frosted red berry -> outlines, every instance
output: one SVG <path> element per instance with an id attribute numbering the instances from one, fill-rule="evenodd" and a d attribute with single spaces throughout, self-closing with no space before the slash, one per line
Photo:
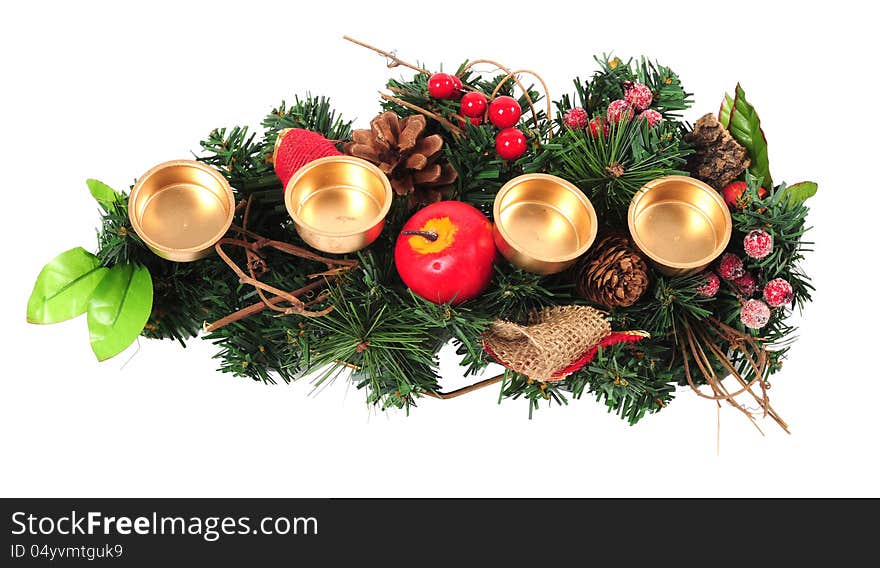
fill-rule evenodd
<path id="1" fill-rule="evenodd" d="M 748 194 L 746 194 L 747 186 L 746 182 L 742 181 L 735 181 L 726 186 L 721 190 L 726 204 L 732 209 L 742 209 L 748 205 Z M 758 191 L 759 198 L 762 199 L 767 195 L 767 190 L 761 186 Z"/>
<path id="2" fill-rule="evenodd" d="M 652 109 L 648 109 L 639 114 L 637 118 L 639 120 L 644 120 L 648 123 L 649 127 L 653 128 L 662 122 L 663 118 L 661 113 L 657 111 Z"/>
<path id="3" fill-rule="evenodd" d="M 746 253 L 750 258 L 757 259 L 762 259 L 767 257 L 773 250 L 773 239 L 771 235 L 765 231 L 760 229 L 756 229 L 749 232 L 745 237 L 743 241 L 744 249 Z"/>
<path id="4" fill-rule="evenodd" d="M 518 123 L 522 113 L 519 103 L 513 98 L 509 96 L 501 96 L 492 100 L 489 106 L 489 119 L 498 129 L 504 129 L 513 127 Z"/>
<path id="5" fill-rule="evenodd" d="M 754 276 L 750 272 L 746 272 L 741 276 L 733 280 L 733 284 L 741 295 L 748 298 L 754 294 L 757 288 L 757 284 Z"/>
<path id="6" fill-rule="evenodd" d="M 641 83 L 631 83 L 625 86 L 625 100 L 637 111 L 643 111 L 649 108 L 653 100 L 653 94 L 649 87 Z"/>
<path id="7" fill-rule="evenodd" d="M 478 92 L 469 92 L 462 96 L 460 104 L 460 111 L 463 116 L 473 118 L 482 117 L 486 110 L 488 104 L 486 96 Z"/>
<path id="8" fill-rule="evenodd" d="M 763 292 L 763 297 L 765 301 L 770 307 L 777 308 L 790 303 L 793 298 L 793 289 L 790 283 L 784 279 L 780 278 L 776 278 L 768 282 L 765 286 Z"/>
<path id="9" fill-rule="evenodd" d="M 720 289 L 720 278 L 714 272 L 708 271 L 702 274 L 703 283 L 696 288 L 697 292 L 700 296 L 708 298 L 714 297 Z"/>
<path id="10" fill-rule="evenodd" d="M 755 299 L 750 299 L 745 302 L 742 307 L 740 313 L 740 318 L 743 324 L 748 328 L 757 330 L 763 328 L 769 321 L 771 313 L 770 308 L 763 301 Z"/>
<path id="11" fill-rule="evenodd" d="M 448 99 L 452 98 L 455 88 L 455 82 L 452 75 L 445 73 L 435 73 L 429 78 L 428 85 L 428 91 L 431 96 L 437 99 Z"/>
<path id="12" fill-rule="evenodd" d="M 564 116 L 563 121 L 568 128 L 575 129 L 584 129 L 590 122 L 589 116 L 585 109 L 578 106 L 567 111 Z"/>
<path id="13" fill-rule="evenodd" d="M 595 138 L 602 136 L 607 137 L 610 132 L 610 128 L 606 120 L 600 117 L 596 117 L 589 121 L 590 134 Z"/>
<path id="14" fill-rule="evenodd" d="M 633 118 L 634 114 L 632 106 L 625 100 L 620 99 L 611 102 L 607 110 L 607 119 L 610 123 L 627 122 Z"/>
<path id="15" fill-rule="evenodd" d="M 727 280 L 734 280 L 741 277 L 745 273 L 742 260 L 734 254 L 730 253 L 725 253 L 720 260 L 717 271 L 718 275 Z"/>
<path id="16" fill-rule="evenodd" d="M 500 131 L 497 135 L 495 141 L 496 152 L 502 158 L 506 160 L 515 160 L 524 154 L 527 148 L 525 137 L 521 131 L 515 128 L 507 128 Z"/>

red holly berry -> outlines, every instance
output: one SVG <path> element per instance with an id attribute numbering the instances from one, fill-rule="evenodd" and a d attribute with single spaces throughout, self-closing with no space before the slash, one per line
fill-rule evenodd
<path id="1" fill-rule="evenodd" d="M 757 288 L 757 284 L 754 276 L 750 272 L 746 272 L 741 276 L 733 280 L 734 285 L 742 296 L 747 297 L 751 297 L 755 292 Z"/>
<path id="2" fill-rule="evenodd" d="M 720 286 L 720 278 L 714 272 L 708 271 L 702 274 L 703 283 L 696 289 L 698 294 L 703 297 L 710 298 L 715 296 L 719 290 Z"/>
<path id="3" fill-rule="evenodd" d="M 762 259 L 767 257 L 773 250 L 773 239 L 771 235 L 765 231 L 760 229 L 756 229 L 749 232 L 745 237 L 743 242 L 745 252 L 750 258 L 757 259 Z"/>
<path id="4" fill-rule="evenodd" d="M 600 117 L 594 117 L 589 123 L 590 132 L 593 137 L 597 139 L 600 135 L 607 137 L 610 132 L 610 128 L 606 120 Z"/>
<path id="5" fill-rule="evenodd" d="M 638 115 L 637 119 L 647 121 L 648 125 L 652 128 L 658 125 L 663 119 L 662 114 L 655 110 L 651 109 L 647 109 Z"/>
<path id="6" fill-rule="evenodd" d="M 630 83 L 625 86 L 625 100 L 637 111 L 643 111 L 649 108 L 653 100 L 653 94 L 648 86 L 641 83 Z"/>
<path id="7" fill-rule="evenodd" d="M 742 307 L 740 313 L 740 319 L 745 326 L 751 329 L 761 329 L 768 323 L 771 313 L 770 308 L 763 301 L 755 299 L 750 299 L 745 302 Z"/>
<path id="8" fill-rule="evenodd" d="M 730 253 L 725 253 L 720 260 L 717 272 L 721 277 L 727 280 L 734 280 L 743 276 L 745 272 L 743 266 L 742 260 L 734 254 Z"/>
<path id="9" fill-rule="evenodd" d="M 496 137 L 495 142 L 496 151 L 500 157 L 506 160 L 515 160 L 524 154 L 527 148 L 525 137 L 521 131 L 515 128 L 507 128 L 500 131 Z"/>
<path id="10" fill-rule="evenodd" d="M 575 129 L 584 129 L 590 121 L 589 116 L 585 109 L 578 106 L 567 111 L 564 116 L 563 121 L 568 128 Z"/>
<path id="11" fill-rule="evenodd" d="M 454 100 L 458 100 L 462 98 L 463 90 L 463 84 L 460 78 L 456 75 L 452 75 L 453 85 L 454 89 L 451 98 Z"/>
<path id="12" fill-rule="evenodd" d="M 319 133 L 304 129 L 292 128 L 280 131 L 276 142 L 272 160 L 276 174 L 285 189 L 288 181 L 302 166 L 316 159 L 328 156 L 341 155 L 335 144 Z"/>
<path id="13" fill-rule="evenodd" d="M 460 106 L 460 111 L 462 115 L 471 118 L 482 117 L 486 110 L 488 102 L 484 94 L 477 92 L 468 92 L 462 96 Z"/>
<path id="14" fill-rule="evenodd" d="M 455 90 L 455 82 L 453 76 L 446 73 L 435 73 L 429 78 L 428 85 L 428 91 L 431 96 L 437 99 L 451 99 Z"/>
<path id="15" fill-rule="evenodd" d="M 507 96 L 501 96 L 494 99 L 489 105 L 489 118 L 493 125 L 500 129 L 504 129 L 514 127 L 518 122 L 522 113 L 521 107 L 517 101 L 511 97 Z"/>
<path id="16" fill-rule="evenodd" d="M 748 185 L 743 181 L 735 181 L 723 188 L 722 192 L 725 202 L 729 208 L 738 209 L 742 209 L 748 205 L 748 201 L 747 197 L 743 197 Z M 761 186 L 758 191 L 759 198 L 762 199 L 767 195 L 767 190 Z"/>
<path id="17" fill-rule="evenodd" d="M 768 282 L 765 286 L 763 292 L 764 299 L 770 307 L 777 308 L 785 305 L 791 302 L 794 294 L 792 286 L 789 282 L 781 278 L 777 278 Z"/>
<path id="18" fill-rule="evenodd" d="M 634 112 L 630 103 L 622 99 L 611 102 L 607 110 L 607 118 L 610 123 L 627 122 L 633 118 Z"/>

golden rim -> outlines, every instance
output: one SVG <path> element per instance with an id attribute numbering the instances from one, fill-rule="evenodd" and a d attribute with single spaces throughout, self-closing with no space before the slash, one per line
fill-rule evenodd
<path id="1" fill-rule="evenodd" d="M 592 245 L 597 235 L 598 229 L 598 221 L 596 212 L 589 198 L 574 184 L 562 178 L 548 174 L 534 173 L 520 175 L 505 183 L 496 195 L 493 205 L 493 217 L 494 225 L 505 241 L 515 247 L 518 252 L 522 252 L 524 248 L 511 237 L 504 226 L 499 222 L 501 201 L 504 195 L 517 185 L 526 181 L 538 179 L 556 183 L 573 193 L 587 211 L 591 222 L 589 238 L 573 253 L 567 255 L 555 257 L 540 257 L 540 262 L 552 263 L 565 262 L 576 259 L 584 254 Z"/>
<path id="2" fill-rule="evenodd" d="M 331 232 L 315 228 L 301 219 L 296 211 L 297 207 L 293 200 L 294 191 L 291 190 L 299 180 L 309 171 L 326 163 L 348 163 L 363 167 L 381 179 L 385 194 L 385 200 L 379 213 L 372 219 L 368 226 L 372 227 L 384 221 L 390 209 L 393 197 L 393 193 L 389 179 L 377 166 L 363 159 L 346 155 L 328 156 L 314 160 L 301 167 L 289 180 L 285 188 L 284 200 L 288 213 L 295 223 L 307 227 L 309 231 L 321 236 L 332 237 L 347 237 L 364 233 L 364 228 L 343 233 Z"/>
<path id="3" fill-rule="evenodd" d="M 129 204 L 135 202 L 142 187 L 147 180 L 159 171 L 172 167 L 186 166 L 196 168 L 213 176 L 223 189 L 227 200 L 228 212 L 223 227 L 209 239 L 198 245 L 187 248 L 172 248 L 159 244 L 145 233 L 135 213 L 135 209 L 129 206 L 128 211 L 129 219 L 136 234 L 151 248 L 168 253 L 172 253 L 181 256 L 200 252 L 210 248 L 228 232 L 234 218 L 235 210 L 235 201 L 232 189 L 225 177 L 215 168 L 195 160 L 177 159 L 160 163 L 151 168 L 138 178 L 129 195 Z"/>
<path id="4" fill-rule="evenodd" d="M 638 190 L 629 205 L 627 219 L 630 234 L 638 248 L 652 260 L 666 267 L 674 269 L 694 269 L 706 266 L 720 256 L 729 244 L 732 233 L 732 218 L 729 210 L 720 193 L 704 182 L 695 178 L 679 175 L 671 175 L 651 180 Z M 712 253 L 698 260 L 685 263 L 679 263 L 671 262 L 656 255 L 646 245 L 635 228 L 635 214 L 638 204 L 647 191 L 661 184 L 674 181 L 689 183 L 699 188 L 710 196 L 719 206 L 725 221 L 725 236 Z"/>
<path id="5" fill-rule="evenodd" d="M 277 135 L 276 140 L 274 144 L 273 151 L 270 160 L 273 165 L 275 164 L 276 158 L 281 144 L 283 140 L 290 131 L 294 129 L 291 128 L 286 128 L 279 131 Z"/>

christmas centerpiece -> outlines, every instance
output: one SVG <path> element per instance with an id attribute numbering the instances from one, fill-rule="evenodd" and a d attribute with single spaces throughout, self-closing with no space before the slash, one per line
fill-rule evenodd
<path id="1" fill-rule="evenodd" d="M 119 192 L 96 180 L 86 182 L 103 213 L 96 252 L 73 247 L 50 261 L 39 274 L 26 310 L 29 322 L 54 323 L 86 313 L 91 347 L 100 361 L 118 355 L 139 336 L 186 341 L 199 336 L 217 345 L 221 371 L 267 383 L 310 377 L 318 384 L 337 379 L 353 382 L 378 408 L 412 408 L 421 397 L 451 398 L 497 383 L 501 399 L 526 399 L 531 413 L 544 400 L 557 404 L 590 395 L 631 424 L 668 406 L 680 386 L 716 403 L 727 402 L 753 421 L 764 415 L 788 429 L 768 400 L 769 378 L 779 370 L 792 336 L 791 311 L 809 302 L 812 286 L 800 266 L 806 247 L 806 200 L 817 192 L 815 182 L 781 183 L 772 179 L 766 141 L 757 113 L 738 84 L 719 109 L 688 125 L 679 114 L 693 105 L 677 74 L 657 62 L 602 56 L 590 79 L 574 79 L 574 92 L 552 102 L 541 76 L 486 60 L 467 61 L 451 73 L 431 71 L 353 39 L 413 73 L 387 82 L 377 114 L 364 129 L 354 129 L 325 98 L 308 95 L 272 109 L 258 134 L 245 127 L 215 129 L 202 142 L 198 160 L 176 160 L 151 167 L 128 192 Z M 450 392 L 438 370 L 438 349 L 452 341 L 464 376 L 478 375 L 493 361 L 506 368 L 502 374 Z"/>

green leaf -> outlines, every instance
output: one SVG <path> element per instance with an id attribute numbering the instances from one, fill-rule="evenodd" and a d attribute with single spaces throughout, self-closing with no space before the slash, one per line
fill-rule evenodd
<path id="1" fill-rule="evenodd" d="M 57 323 L 77 316 L 85 312 L 93 292 L 108 272 L 107 268 L 102 267 L 99 257 L 79 247 L 60 254 L 44 266 L 37 279 L 27 305 L 27 320 L 32 323 L 42 324 Z"/>
<path id="2" fill-rule="evenodd" d="M 794 203 L 801 204 L 817 193 L 818 188 L 818 184 L 814 182 L 807 181 L 803 182 L 800 182 L 787 187 L 784 191 L 783 196 L 787 198 Z"/>
<path id="3" fill-rule="evenodd" d="M 724 100 L 719 111 L 719 115 L 718 119 L 724 128 L 729 129 L 731 113 L 733 108 L 734 100 L 730 95 L 725 93 Z"/>
<path id="4" fill-rule="evenodd" d="M 145 326 L 152 308 L 153 292 L 152 280 L 149 272 L 145 267 L 128 264 L 121 264 L 113 267 L 95 290 L 89 303 L 87 315 L 91 346 L 95 354 L 100 361 L 108 359 L 120 353 L 135 341 Z"/>
<path id="5" fill-rule="evenodd" d="M 109 186 L 98 180 L 94 179 L 87 179 L 86 182 L 92 196 L 102 207 L 105 211 L 109 211 L 117 203 L 121 202 L 122 195 Z"/>
<path id="6" fill-rule="evenodd" d="M 737 84 L 735 97 L 731 103 L 728 102 L 730 95 L 726 95 L 720 114 L 720 121 L 724 124 L 724 118 L 729 111 L 729 122 L 727 127 L 733 137 L 747 149 L 751 160 L 749 171 L 757 177 L 762 178 L 762 186 L 769 188 L 773 187 L 772 179 L 770 173 L 767 142 L 761 127 L 758 115 L 754 108 L 747 102 L 744 91 L 741 86 Z M 729 105 L 730 111 L 724 110 Z"/>

